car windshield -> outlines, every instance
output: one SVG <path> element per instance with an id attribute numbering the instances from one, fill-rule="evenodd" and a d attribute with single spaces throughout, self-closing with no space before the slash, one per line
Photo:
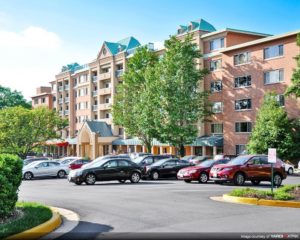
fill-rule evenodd
<path id="1" fill-rule="evenodd" d="M 146 156 L 140 156 L 142 157 L 138 157 L 133 160 L 133 162 L 137 164 L 141 162 L 145 157 Z"/>
<path id="2" fill-rule="evenodd" d="M 109 160 L 107 159 L 95 159 L 93 162 L 83 165 L 82 168 L 94 168 L 98 167 L 102 165 Z"/>
<path id="3" fill-rule="evenodd" d="M 192 156 L 190 155 L 186 156 L 185 156 L 180 159 L 184 160 L 188 160 L 192 158 Z"/>
<path id="4" fill-rule="evenodd" d="M 64 160 L 60 163 L 64 165 L 65 164 L 67 164 L 73 160 L 74 159 L 68 159 Z"/>
<path id="5" fill-rule="evenodd" d="M 248 159 L 249 161 L 249 156 L 239 156 L 235 158 L 228 162 L 229 165 L 243 165 Z"/>
<path id="6" fill-rule="evenodd" d="M 199 164 L 198 165 L 198 166 L 205 167 L 211 167 L 215 161 L 213 160 L 207 160 Z"/>
<path id="7" fill-rule="evenodd" d="M 160 160 L 151 165 L 152 166 L 159 166 L 168 160 L 171 160 L 169 159 L 162 159 L 164 160 Z"/>

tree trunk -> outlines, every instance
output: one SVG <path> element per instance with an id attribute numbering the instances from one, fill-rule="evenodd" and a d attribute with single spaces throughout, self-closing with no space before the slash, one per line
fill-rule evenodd
<path id="1" fill-rule="evenodd" d="M 185 149 L 183 144 L 182 143 L 179 147 L 180 156 L 182 157 L 185 156 Z"/>
<path id="2" fill-rule="evenodd" d="M 151 143 L 147 142 L 144 144 L 146 144 L 147 152 L 150 153 L 151 153 L 152 147 Z"/>

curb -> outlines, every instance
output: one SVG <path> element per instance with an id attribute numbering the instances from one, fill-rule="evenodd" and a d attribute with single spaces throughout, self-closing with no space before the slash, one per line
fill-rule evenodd
<path id="1" fill-rule="evenodd" d="M 7 238 L 8 240 L 27 239 L 38 239 L 43 236 L 51 232 L 60 226 L 62 222 L 60 215 L 51 208 L 50 208 L 52 212 L 52 218 L 47 221 L 33 228 L 27 230 L 23 232 L 10 236 Z"/>
<path id="2" fill-rule="evenodd" d="M 258 205 L 264 206 L 283 207 L 296 208 L 300 208 L 300 202 L 288 201 L 273 200 L 269 200 L 254 198 L 237 197 L 228 195 L 229 194 L 224 194 L 222 198 L 225 201 L 235 203 L 245 204 Z"/>

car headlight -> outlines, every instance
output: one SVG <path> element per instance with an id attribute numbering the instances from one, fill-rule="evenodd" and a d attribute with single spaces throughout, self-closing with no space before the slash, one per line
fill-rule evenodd
<path id="1" fill-rule="evenodd" d="M 225 168 L 222 170 L 227 171 L 232 170 L 232 168 Z"/>
<path id="2" fill-rule="evenodd" d="M 197 172 L 197 170 L 190 170 L 189 173 L 192 174 Z"/>

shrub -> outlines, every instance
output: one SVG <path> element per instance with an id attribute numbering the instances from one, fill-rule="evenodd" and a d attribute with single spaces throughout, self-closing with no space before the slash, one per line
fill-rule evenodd
<path id="1" fill-rule="evenodd" d="M 9 216 L 15 208 L 16 203 L 18 199 L 18 190 L 21 183 L 22 177 L 22 160 L 18 157 L 14 155 L 6 154 L 0 154 L 0 218 L 4 218 Z"/>

